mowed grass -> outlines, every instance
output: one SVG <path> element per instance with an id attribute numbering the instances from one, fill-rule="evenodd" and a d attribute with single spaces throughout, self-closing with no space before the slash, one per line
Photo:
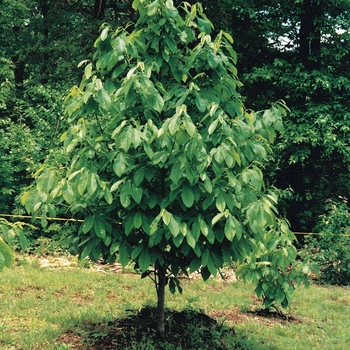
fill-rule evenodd
<path id="1" fill-rule="evenodd" d="M 114 273 L 107 270 L 102 273 L 92 269 L 73 267 L 67 267 L 51 269 L 39 267 L 38 263 L 31 263 L 4 270 L 0 275 L 0 350 L 29 350 L 33 349 L 48 350 L 57 350 L 74 349 L 65 335 L 74 333 L 83 339 L 87 323 L 90 328 L 93 323 L 105 325 L 117 318 L 125 316 L 131 310 L 137 310 L 146 305 L 155 305 L 156 301 L 154 287 L 150 279 L 141 279 L 139 275 L 131 273 Z M 182 295 L 167 293 L 167 307 L 176 310 L 187 308 L 200 310 L 222 322 L 235 328 L 237 334 L 250 339 L 255 349 L 318 349 L 341 350 L 348 349 L 350 342 L 350 289 L 342 287 L 326 287 L 314 285 L 307 289 L 299 288 L 295 291 L 289 322 L 281 320 L 262 317 L 250 312 L 260 306 L 253 292 L 254 287 L 240 282 L 229 283 L 212 279 L 207 282 L 183 279 L 182 284 L 184 291 Z M 96 325 L 96 337 L 100 328 Z"/>

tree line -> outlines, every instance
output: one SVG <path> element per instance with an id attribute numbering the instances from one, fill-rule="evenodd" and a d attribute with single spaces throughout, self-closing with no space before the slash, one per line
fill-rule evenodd
<path id="1" fill-rule="evenodd" d="M 239 78 L 244 85 L 239 90 L 247 107 L 258 110 L 265 107 L 267 101 L 274 102 L 283 98 L 291 111 L 284 120 L 285 129 L 274 149 L 273 157 L 266 163 L 268 182 L 283 190 L 282 208 L 295 231 L 312 231 L 317 224 L 319 215 L 323 213 L 327 199 L 336 199 L 349 193 L 349 96 L 349 73 L 347 68 L 349 61 L 349 2 L 340 0 L 330 1 L 255 1 L 225 0 L 218 2 L 203 0 L 202 4 L 216 30 L 223 29 L 232 35 L 238 58 L 237 65 Z M 0 34 L 2 44 L 0 50 L 0 71 L 1 87 L 0 102 L 1 124 L 1 212 L 9 213 L 18 207 L 15 200 L 21 188 L 30 182 L 26 175 L 56 147 L 64 122 L 62 118 L 62 103 L 69 86 L 79 83 L 81 72 L 75 68 L 81 60 L 92 57 L 92 47 L 101 24 L 107 22 L 114 28 L 135 20 L 135 12 L 131 6 L 131 1 L 96 0 L 92 1 L 62 1 L 36 0 L 16 1 L 2 0 Z"/>

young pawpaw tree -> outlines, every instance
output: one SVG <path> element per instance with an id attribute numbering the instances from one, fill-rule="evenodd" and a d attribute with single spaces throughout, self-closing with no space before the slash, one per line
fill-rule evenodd
<path id="1" fill-rule="evenodd" d="M 171 291 L 181 290 L 177 273 L 200 270 L 204 280 L 218 273 L 225 263 L 234 261 L 243 265 L 240 269 L 242 278 L 255 283 L 258 296 L 263 297 L 266 308 L 273 304 L 287 306 L 294 286 L 293 280 L 303 279 L 309 271 L 288 268 L 297 255 L 292 242 L 294 238 L 285 220 L 278 217 L 276 209 L 277 195 L 275 189 L 266 189 L 262 169 L 271 151 L 269 146 L 282 126 L 281 116 L 287 111 L 283 101 L 279 101 L 270 109 L 256 113 L 245 109 L 237 90 L 240 85 L 235 67 L 236 55 L 232 47 L 233 40 L 230 35 L 221 31 L 214 35 L 212 25 L 204 13 L 201 4 L 191 5 L 185 2 L 176 9 L 172 0 L 134 0 L 133 7 L 139 14 L 137 23 L 113 31 L 108 25 L 104 25 L 95 44 L 96 51 L 92 62 L 84 61 L 84 73 L 80 86 L 74 86 L 67 97 L 65 115 L 71 127 L 60 137 L 69 160 L 65 165 L 48 160 L 35 175 L 35 182 L 21 197 L 28 212 L 42 215 L 44 225 L 48 216 L 55 216 L 59 206 L 65 206 L 71 214 L 85 219 L 73 241 L 82 258 L 114 260 L 118 258 L 123 266 L 133 261 L 143 275 L 151 277 L 155 283 L 157 295 L 157 333 L 164 338 L 164 304 L 165 288 L 168 284 Z"/>

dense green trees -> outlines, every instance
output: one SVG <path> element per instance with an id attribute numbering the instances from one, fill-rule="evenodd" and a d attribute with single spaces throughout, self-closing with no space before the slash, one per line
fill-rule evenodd
<path id="1" fill-rule="evenodd" d="M 56 147 L 60 133 L 63 99 L 72 83 L 80 78 L 75 68 L 82 59 L 88 57 L 101 21 L 95 13 L 94 1 L 85 1 L 13 0 L 0 0 L 0 7 L 0 116 L 0 213 L 9 213 L 16 208 L 15 199 L 24 185 L 28 184 L 28 172 L 34 171 L 37 163 L 43 161 L 52 149 Z M 123 14 L 112 8 L 106 8 L 103 12 L 105 21 L 122 21 Z"/>
<path id="2" fill-rule="evenodd" d="M 306 0 L 293 2 L 272 0 L 258 1 L 223 0 L 219 2 L 203 0 L 203 6 L 217 29 L 224 29 L 233 35 L 235 49 L 238 53 L 238 68 L 243 86 L 241 92 L 248 108 L 264 109 L 267 101 L 285 100 L 291 111 L 285 122 L 285 130 L 281 139 L 274 149 L 275 162 L 270 164 L 269 181 L 284 189 L 291 187 L 294 193 L 285 201 L 285 210 L 294 230 L 310 230 L 314 227 L 327 199 L 349 194 L 349 113 L 347 100 L 349 95 L 349 73 L 346 68 L 349 60 L 349 2 L 341 0 L 323 1 Z M 1 142 L 1 173 L 7 175 L 1 177 L 1 212 L 15 209 L 14 198 L 20 187 L 28 182 L 24 170 L 34 169 L 32 165 L 46 157 L 49 149 L 54 147 L 61 124 L 61 113 L 62 99 L 71 83 L 80 80 L 75 67 L 83 59 L 88 58 L 98 29 L 102 22 L 109 22 L 112 26 L 125 25 L 135 14 L 130 1 L 87 0 L 78 2 L 72 1 L 44 1 L 34 0 L 16 1 L 2 0 L 0 4 L 2 16 L 0 26 L 0 84 Z M 23 144 L 7 142 L 16 136 Z"/>
<path id="3" fill-rule="evenodd" d="M 219 2 L 203 0 L 203 6 L 217 29 L 224 29 L 234 37 L 234 47 L 238 54 L 237 67 L 244 85 L 241 91 L 247 107 L 259 110 L 266 107 L 266 101 L 285 100 L 291 111 L 285 122 L 285 131 L 274 149 L 275 160 L 268 169 L 269 181 L 284 189 L 291 187 L 294 193 L 285 201 L 285 210 L 294 230 L 310 230 L 315 226 L 327 199 L 349 194 L 349 113 L 347 100 L 349 95 L 349 73 L 346 68 L 349 61 L 349 2 L 344 0 L 320 1 L 311 0 L 285 1 L 270 0 L 260 1 L 223 0 Z M 1 0 L 0 39 L 0 70 L 1 158 L 1 212 L 15 209 L 14 199 L 20 187 L 28 183 L 24 169 L 32 171 L 38 161 L 43 160 L 55 145 L 62 125 L 61 117 L 62 99 L 70 85 L 80 79 L 75 68 L 78 63 L 91 55 L 91 47 L 102 22 L 109 22 L 112 26 L 125 25 L 135 14 L 131 7 L 131 1 L 96 0 L 74 1 L 27 0 L 23 1 Z M 12 145 L 11 139 L 23 140 L 22 144 L 15 141 Z"/>
<path id="4" fill-rule="evenodd" d="M 233 11 L 228 15 L 221 16 L 220 11 L 212 11 L 217 22 L 224 18 L 224 23 L 230 27 L 235 41 L 235 48 L 239 54 L 238 66 L 244 86 L 242 92 L 246 98 L 246 106 L 260 109 L 266 102 L 282 98 L 292 111 L 285 120 L 285 129 L 280 141 L 274 149 L 275 161 L 271 168 L 271 181 L 281 188 L 291 187 L 293 194 L 286 202 L 286 212 L 294 230 L 313 230 L 328 198 L 336 199 L 339 195 L 348 196 L 350 190 L 349 153 L 349 134 L 350 128 L 348 100 L 349 96 L 350 78 L 347 67 L 350 55 L 350 20 L 349 16 L 350 2 L 341 0 L 327 1 L 306 0 L 302 1 L 227 1 L 220 2 L 219 10 L 225 4 L 233 4 Z M 208 2 L 207 6 L 216 6 Z"/>

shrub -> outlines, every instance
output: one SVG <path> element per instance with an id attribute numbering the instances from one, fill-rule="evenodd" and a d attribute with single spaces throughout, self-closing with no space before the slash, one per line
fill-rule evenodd
<path id="1" fill-rule="evenodd" d="M 310 259 L 318 264 L 320 268 L 320 281 L 325 284 L 346 285 L 350 285 L 350 215 L 348 203 L 346 198 L 340 197 L 339 201 L 329 200 L 325 207 L 326 213 L 320 216 L 320 222 L 315 228 L 320 234 L 319 236 L 306 239 L 306 244 L 302 251 L 302 255 L 309 255 Z"/>
<path id="2" fill-rule="evenodd" d="M 21 222 L 11 223 L 4 218 L 0 218 L 0 273 L 4 267 L 10 268 L 13 264 L 14 260 L 14 256 L 12 246 L 13 248 L 13 242 L 15 238 L 18 238 L 19 243 L 23 250 L 25 249 L 27 242 L 26 237 L 23 231 L 23 226 L 29 226 L 33 228 L 34 227 Z"/>

